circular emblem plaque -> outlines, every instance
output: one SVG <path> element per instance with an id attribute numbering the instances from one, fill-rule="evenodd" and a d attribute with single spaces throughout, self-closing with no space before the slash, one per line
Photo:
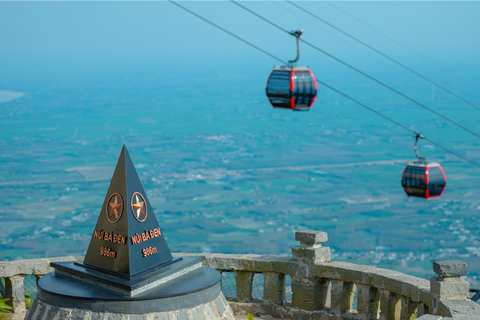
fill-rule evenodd
<path id="1" fill-rule="evenodd" d="M 120 194 L 116 193 L 113 193 L 110 197 L 107 204 L 106 208 L 106 212 L 107 218 L 111 223 L 115 223 L 118 222 L 122 215 L 123 211 L 123 200 Z"/>
<path id="2" fill-rule="evenodd" d="M 135 192 L 132 196 L 131 201 L 131 207 L 133 216 L 140 222 L 146 221 L 145 220 L 147 216 L 147 209 L 146 202 L 144 198 L 139 192 Z"/>

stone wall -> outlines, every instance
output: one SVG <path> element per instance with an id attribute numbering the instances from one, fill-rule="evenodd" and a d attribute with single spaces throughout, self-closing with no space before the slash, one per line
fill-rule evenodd
<path id="1" fill-rule="evenodd" d="M 354 319 L 404 320 L 419 318 L 426 320 L 440 319 L 446 317 L 461 319 L 480 318 L 480 306 L 468 299 L 469 285 L 460 277 L 466 275 L 466 264 L 460 261 L 449 261 L 434 263 L 434 270 L 438 276 L 428 280 L 415 277 L 391 270 L 343 262 L 330 261 L 330 250 L 322 244 L 328 240 L 326 233 L 315 231 L 302 231 L 296 233 L 296 240 L 300 241 L 300 245 L 292 249 L 292 257 L 285 257 L 270 255 L 214 254 L 196 254 L 206 256 L 205 264 L 221 271 L 231 271 L 235 274 L 236 296 L 228 300 L 232 308 L 236 313 L 270 314 L 279 318 L 292 319 L 323 319 L 327 320 Z M 16 319 L 23 319 L 25 308 L 23 281 L 25 275 L 34 274 L 39 278 L 53 269 L 48 264 L 53 261 L 64 261 L 83 260 L 83 257 L 64 257 L 52 259 L 38 259 L 0 262 L 0 276 L 6 279 L 7 295 L 13 308 Z M 263 299 L 252 299 L 252 285 L 255 273 L 263 273 Z M 286 276 L 291 277 L 292 301 L 286 301 Z M 196 255 L 185 253 L 178 253 L 173 256 Z M 354 301 L 356 297 L 356 310 Z"/>

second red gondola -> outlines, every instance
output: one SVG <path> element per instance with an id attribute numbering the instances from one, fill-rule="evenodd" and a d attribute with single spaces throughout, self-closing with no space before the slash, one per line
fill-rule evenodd
<path id="1" fill-rule="evenodd" d="M 428 199 L 432 199 L 441 197 L 445 189 L 446 183 L 446 178 L 445 173 L 440 164 L 433 162 L 415 161 L 408 163 L 403 172 L 402 177 L 402 185 L 407 195 L 417 197 Z"/>
<path id="2" fill-rule="evenodd" d="M 426 158 L 419 155 L 418 150 L 418 138 L 424 138 L 424 136 L 417 132 L 415 132 L 415 145 L 414 149 L 418 160 L 409 162 L 405 168 L 402 175 L 402 186 L 408 196 L 418 197 L 428 199 L 432 199 L 441 197 L 445 189 L 446 183 L 446 176 L 444 171 L 440 164 L 435 162 L 427 162 Z"/>

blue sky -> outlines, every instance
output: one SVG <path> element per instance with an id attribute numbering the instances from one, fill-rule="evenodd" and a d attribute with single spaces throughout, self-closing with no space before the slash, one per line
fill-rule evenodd
<path id="1" fill-rule="evenodd" d="M 149 68 L 223 68 L 231 66 L 254 67 L 278 64 L 275 60 L 253 49 L 167 2 L 0 2 L 0 60 L 4 75 L 42 67 L 50 70 L 74 67 L 81 69 L 87 66 L 100 66 L 113 69 L 128 66 L 143 66 Z M 333 2 L 334 6 L 322 1 L 296 2 L 296 3 L 384 52 L 413 65 L 422 66 L 425 61 L 346 14 L 352 15 L 440 64 L 453 68 L 459 65 L 477 65 L 480 54 L 480 22 L 478 18 L 480 2 L 395 2 L 379 1 Z M 374 54 L 354 43 L 325 25 L 283 1 L 247 1 L 242 4 L 289 30 L 303 28 L 305 33 L 304 39 L 348 61 L 368 65 L 383 63 L 372 58 Z M 267 51 L 285 60 L 295 58 L 295 43 L 293 38 L 272 27 L 228 1 L 180 1 L 183 5 L 244 38 Z M 310 48 L 304 47 L 300 63 L 338 68 L 337 64 Z"/>

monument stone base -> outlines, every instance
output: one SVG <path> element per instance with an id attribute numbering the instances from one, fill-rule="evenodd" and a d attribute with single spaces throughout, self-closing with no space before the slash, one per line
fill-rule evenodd
<path id="1" fill-rule="evenodd" d="M 201 266 L 195 269 L 168 281 L 157 285 L 152 288 L 147 284 L 149 289 L 133 296 L 117 291 L 108 290 L 105 286 L 96 285 L 90 281 L 85 281 L 80 277 L 74 277 L 58 270 L 42 277 L 39 282 L 37 295 L 25 318 L 27 320 L 101 320 L 142 320 L 235 320 L 233 312 L 221 291 L 221 274 L 215 269 L 205 266 Z"/>
<path id="2" fill-rule="evenodd" d="M 137 314 L 126 314 L 111 312 L 102 312 L 79 308 L 70 308 L 60 307 L 37 299 L 29 309 L 26 320 L 61 320 L 65 319 L 78 320 L 152 320 L 218 320 L 235 320 L 234 315 L 228 303 L 221 292 L 214 300 L 195 307 L 186 308 L 178 310 Z M 158 301 L 159 305 L 163 302 Z"/>

